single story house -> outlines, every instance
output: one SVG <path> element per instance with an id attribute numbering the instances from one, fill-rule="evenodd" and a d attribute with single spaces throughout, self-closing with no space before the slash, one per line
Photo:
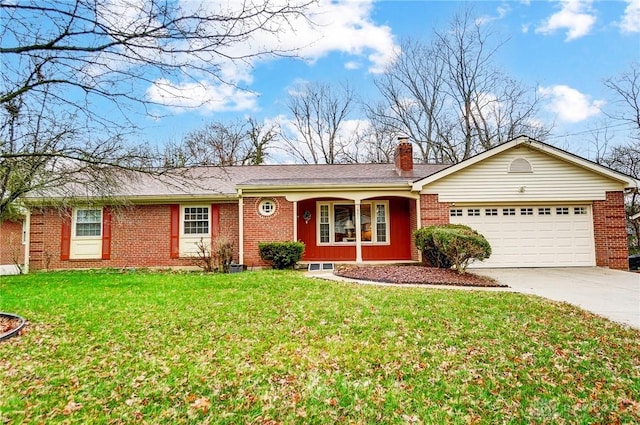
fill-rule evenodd
<path id="1" fill-rule="evenodd" d="M 492 257 L 474 267 L 600 266 L 626 270 L 628 254 L 624 204 L 625 191 L 639 187 L 640 181 L 524 135 L 454 165 L 414 164 L 411 143 L 405 138 L 399 140 L 393 164 L 279 165 L 192 168 L 180 180 L 143 175 L 120 190 L 118 205 L 84 204 L 65 210 L 42 207 L 43 198 L 25 198 L 25 204 L 30 207 L 25 220 L 25 262 L 31 270 L 112 267 L 179 267 L 192 265 L 196 243 L 201 240 L 212 245 L 223 239 L 234 244 L 234 261 L 252 267 L 264 266 L 258 251 L 259 242 L 300 240 L 305 243 L 304 263 L 359 263 L 420 261 L 411 233 L 421 226 L 449 223 L 464 223 L 484 234 L 493 247 Z"/>

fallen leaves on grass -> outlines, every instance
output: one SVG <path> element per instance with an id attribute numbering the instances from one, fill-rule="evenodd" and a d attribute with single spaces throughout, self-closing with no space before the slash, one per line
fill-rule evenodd
<path id="1" fill-rule="evenodd" d="M 190 404 L 190 408 L 203 414 L 209 413 L 208 412 L 211 407 L 211 402 L 208 398 L 204 397 L 202 397 L 195 400 Z"/>
<path id="2" fill-rule="evenodd" d="M 467 286 L 484 287 L 506 287 L 506 285 L 501 284 L 490 278 L 470 273 L 460 274 L 451 269 L 436 268 L 413 265 L 358 266 L 353 266 L 341 266 L 335 272 L 336 275 L 354 279 L 397 284 L 422 284 Z"/>
<path id="3" fill-rule="evenodd" d="M 62 414 L 67 415 L 69 415 L 81 409 L 82 408 L 82 404 L 74 402 L 75 401 L 71 400 L 67 404 L 63 410 Z"/>

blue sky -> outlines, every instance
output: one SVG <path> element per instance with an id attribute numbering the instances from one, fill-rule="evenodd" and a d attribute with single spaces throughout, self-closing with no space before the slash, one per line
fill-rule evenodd
<path id="1" fill-rule="evenodd" d="M 312 20 L 320 25 L 312 28 L 303 20 L 293 22 L 293 28 L 276 39 L 260 39 L 261 44 L 300 49 L 300 59 L 262 58 L 244 64 L 224 63 L 221 71 L 228 80 L 250 90 L 246 91 L 202 79 L 198 85 L 177 81 L 163 82 L 188 95 L 189 101 L 161 97 L 153 85 L 145 90 L 150 99 L 167 103 L 168 107 L 154 107 L 151 112 L 157 116 L 142 119 L 141 140 L 159 144 L 180 140 L 186 133 L 212 121 L 222 121 L 249 116 L 261 120 L 287 119 L 286 103 L 289 91 L 300 81 L 331 83 L 347 82 L 364 98 L 376 98 L 372 80 L 393 61 L 394 54 L 404 36 L 428 41 L 434 28 L 442 29 L 456 12 L 462 11 L 466 3 L 454 1 L 405 0 L 362 0 L 341 2 L 321 0 L 311 11 Z M 539 119 L 554 125 L 553 134 L 547 141 L 581 155 L 592 157 L 595 150 L 586 132 L 603 126 L 603 109 L 615 108 L 614 98 L 603 85 L 603 80 L 628 70 L 633 61 L 640 61 L 640 0 L 612 1 L 581 0 L 517 1 L 478 1 L 470 3 L 477 17 L 493 26 L 493 30 L 506 41 L 496 58 L 496 64 L 510 76 L 531 87 L 544 97 Z M 618 141 L 624 140 L 624 133 L 618 127 L 611 129 Z M 356 113 L 351 117 L 355 120 L 365 118 Z M 239 52 L 247 46 L 233 46 Z"/>

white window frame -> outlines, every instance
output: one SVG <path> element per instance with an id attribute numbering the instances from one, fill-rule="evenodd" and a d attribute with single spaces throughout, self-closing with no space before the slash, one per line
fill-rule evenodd
<path id="1" fill-rule="evenodd" d="M 189 238 L 198 238 L 212 235 L 211 234 L 211 205 L 181 205 L 180 226 L 180 233 L 182 237 Z M 185 233 L 186 210 L 189 208 L 205 208 L 207 211 L 207 233 Z M 194 221 L 205 221 L 203 220 L 191 220 Z"/>
<path id="2" fill-rule="evenodd" d="M 316 244 L 320 246 L 346 246 L 355 245 L 357 241 L 335 241 L 335 211 L 334 207 L 337 205 L 343 205 L 354 206 L 355 202 L 341 201 L 330 201 L 326 202 L 316 202 L 316 212 L 318 219 L 316 225 Z M 389 201 L 386 200 L 382 201 L 372 201 L 362 202 L 361 205 L 371 205 L 371 241 L 361 241 L 361 245 L 372 245 L 383 246 L 391 244 L 390 225 L 390 218 Z M 377 242 L 378 236 L 376 221 L 376 213 L 377 205 L 383 205 L 385 213 L 385 230 L 386 242 Z M 322 206 L 328 206 L 329 222 L 329 242 L 321 242 L 321 224 L 328 224 L 326 223 L 321 223 L 321 210 Z M 353 220 L 355 225 L 355 217 Z"/>
<path id="3" fill-rule="evenodd" d="M 102 226 L 103 216 L 103 212 L 101 208 L 77 208 L 73 210 L 72 239 L 91 239 L 102 238 L 103 231 Z M 97 222 L 90 222 L 90 224 L 98 224 L 99 234 L 95 235 L 77 235 L 78 217 L 78 213 L 81 211 L 99 211 L 99 218 Z"/>

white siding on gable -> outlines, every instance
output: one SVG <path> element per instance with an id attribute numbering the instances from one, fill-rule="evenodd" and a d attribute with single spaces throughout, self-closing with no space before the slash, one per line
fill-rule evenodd
<path id="1" fill-rule="evenodd" d="M 519 146 L 486 159 L 427 185 L 423 186 L 421 194 L 439 194 L 439 202 L 527 202 L 604 200 L 607 191 L 619 191 L 624 189 L 624 184 L 525 146 Z M 530 163 L 533 172 L 523 173 L 509 172 L 511 163 L 518 158 L 524 158 Z"/>

